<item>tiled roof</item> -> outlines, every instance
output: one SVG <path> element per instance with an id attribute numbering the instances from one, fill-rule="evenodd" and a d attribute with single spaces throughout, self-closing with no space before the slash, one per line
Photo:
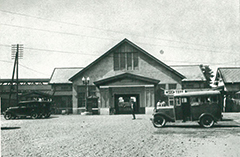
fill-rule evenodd
<path id="1" fill-rule="evenodd" d="M 240 67 L 225 67 L 223 68 L 218 68 L 218 70 L 220 73 L 224 82 L 227 83 L 234 83 L 238 82 L 239 84 L 240 80 Z"/>
<path id="2" fill-rule="evenodd" d="M 70 67 L 68 68 L 55 68 L 50 79 L 49 83 L 52 84 L 58 84 L 73 83 L 69 81 L 69 77 L 70 78 L 83 69 L 82 67 Z"/>
<path id="3" fill-rule="evenodd" d="M 206 81 L 206 79 L 199 65 L 174 65 L 170 67 L 174 69 L 177 71 L 186 77 L 187 78 L 185 78 L 181 81 Z"/>

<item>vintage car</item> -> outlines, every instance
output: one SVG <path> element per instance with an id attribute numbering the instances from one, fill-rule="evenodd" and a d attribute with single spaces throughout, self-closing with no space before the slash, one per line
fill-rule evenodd
<path id="1" fill-rule="evenodd" d="M 16 107 L 11 107 L 7 108 L 7 109 L 4 113 L 4 117 L 6 120 L 18 118 L 23 117 L 31 117 L 32 119 L 41 118 L 49 118 L 51 114 L 51 101 L 20 101 Z"/>
<path id="2" fill-rule="evenodd" d="M 189 121 L 196 121 L 198 122 L 200 126 L 207 128 L 211 127 L 215 124 L 214 123 L 222 119 L 222 97 L 220 92 L 218 91 L 199 91 L 195 92 L 191 92 L 178 94 L 174 94 L 174 106 L 162 107 L 158 109 L 154 109 L 153 118 L 151 118 L 153 125 L 158 128 L 163 127 L 166 123 L 167 122 L 175 122 L 179 120 L 180 120 L 184 122 Z"/>

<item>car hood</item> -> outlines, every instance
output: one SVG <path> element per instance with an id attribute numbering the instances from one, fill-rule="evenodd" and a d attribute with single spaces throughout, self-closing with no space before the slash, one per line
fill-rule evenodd
<path id="1" fill-rule="evenodd" d="M 9 107 L 8 110 L 14 110 L 20 108 L 18 107 Z"/>

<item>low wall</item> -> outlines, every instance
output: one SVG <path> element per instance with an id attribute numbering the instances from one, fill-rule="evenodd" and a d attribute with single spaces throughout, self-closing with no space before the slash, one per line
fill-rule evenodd
<path id="1" fill-rule="evenodd" d="M 148 115 L 153 114 L 154 107 L 145 107 L 145 113 Z"/>

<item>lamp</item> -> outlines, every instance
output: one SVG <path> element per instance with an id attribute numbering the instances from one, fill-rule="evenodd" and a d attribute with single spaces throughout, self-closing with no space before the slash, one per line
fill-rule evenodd
<path id="1" fill-rule="evenodd" d="M 85 97 L 85 108 L 87 112 L 88 110 L 87 102 L 88 96 L 88 86 L 90 79 L 89 77 L 85 78 L 86 77 L 82 77 L 82 81 L 83 83 L 86 87 L 86 91 L 84 92 L 86 92 Z"/>

